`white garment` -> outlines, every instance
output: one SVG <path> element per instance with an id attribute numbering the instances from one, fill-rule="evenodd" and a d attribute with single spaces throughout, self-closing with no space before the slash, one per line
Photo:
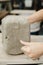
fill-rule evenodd
<path id="1" fill-rule="evenodd" d="M 32 5 L 32 0 L 25 0 L 25 7 L 31 7 Z"/>
<path id="2" fill-rule="evenodd" d="M 30 30 L 32 32 L 36 32 L 40 30 L 40 22 L 36 22 L 32 24 L 31 23 Z"/>

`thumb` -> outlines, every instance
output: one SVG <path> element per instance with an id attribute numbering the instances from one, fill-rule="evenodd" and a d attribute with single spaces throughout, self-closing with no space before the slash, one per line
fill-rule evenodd
<path id="1" fill-rule="evenodd" d="M 29 42 L 25 42 L 21 40 L 20 39 L 21 44 L 28 46 L 31 44 Z"/>

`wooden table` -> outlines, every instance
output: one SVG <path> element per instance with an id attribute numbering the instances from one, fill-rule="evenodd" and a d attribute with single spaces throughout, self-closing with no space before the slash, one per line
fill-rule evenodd
<path id="1" fill-rule="evenodd" d="M 0 33 L 0 63 L 7 64 L 38 64 L 43 63 L 43 56 L 39 58 L 41 59 L 37 60 L 39 59 L 35 60 L 32 60 L 32 59 L 28 57 L 23 54 L 14 56 L 6 54 L 7 53 L 3 50 L 2 39 L 2 33 Z M 33 42 L 39 42 L 40 40 L 40 43 L 43 42 L 43 36 L 31 36 L 31 42 L 35 41 Z"/>
<path id="2" fill-rule="evenodd" d="M 8 7 L 9 11 L 11 11 L 12 7 L 11 9 L 11 5 L 10 0 L 0 0 L 0 4 L 6 3 Z M 1 9 L 1 5 L 0 7 Z"/>
<path id="3" fill-rule="evenodd" d="M 10 12 L 4 10 L 2 11 L 0 11 L 0 20 L 4 17 Z"/>

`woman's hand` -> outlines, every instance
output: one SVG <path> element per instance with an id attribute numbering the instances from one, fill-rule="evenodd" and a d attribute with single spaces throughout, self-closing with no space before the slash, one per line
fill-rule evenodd
<path id="1" fill-rule="evenodd" d="M 32 58 L 32 59 L 36 59 L 40 57 L 42 54 L 43 56 L 43 43 L 35 42 L 25 42 L 21 40 L 19 41 L 24 45 L 21 49 L 24 53 L 26 55 Z"/>

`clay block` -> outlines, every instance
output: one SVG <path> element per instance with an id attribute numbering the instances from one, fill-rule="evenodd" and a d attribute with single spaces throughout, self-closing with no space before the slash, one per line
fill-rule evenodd
<path id="1" fill-rule="evenodd" d="M 20 40 L 26 41 L 29 42 L 30 40 L 30 26 L 26 16 L 22 16 L 18 15 L 20 16 L 13 15 L 10 15 L 6 16 L 4 19 L 3 17 L 2 24 L 2 41 L 4 49 L 8 54 L 21 54 L 22 53 L 21 48 L 23 46 L 20 42 Z"/>

